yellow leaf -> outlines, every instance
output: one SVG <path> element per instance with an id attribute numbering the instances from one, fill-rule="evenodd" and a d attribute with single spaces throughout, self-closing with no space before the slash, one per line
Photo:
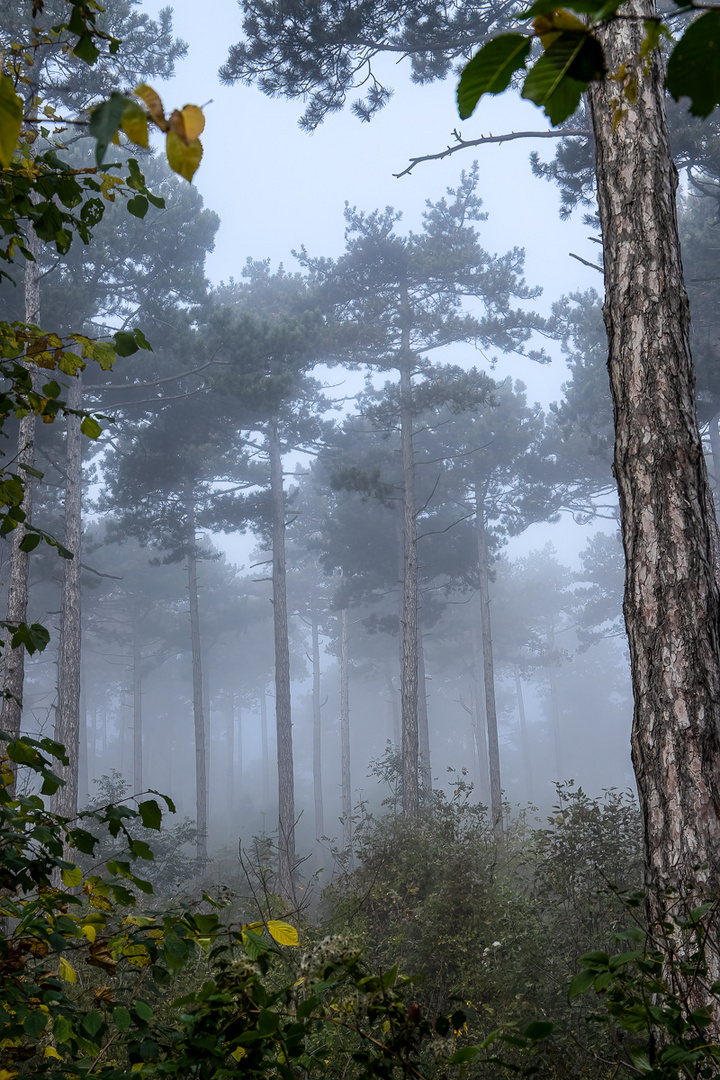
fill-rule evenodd
<path id="1" fill-rule="evenodd" d="M 540 39 L 544 49 L 548 49 L 560 36 L 561 32 L 567 30 L 582 30 L 588 33 L 588 28 L 575 16 L 563 9 L 559 9 L 554 11 L 548 12 L 535 18 L 532 25 L 535 33 Z"/>
<path id="2" fill-rule="evenodd" d="M 46 1046 L 43 1051 L 43 1058 L 53 1058 L 62 1061 L 63 1059 L 59 1052 L 55 1048 L 51 1046 Z"/>
<path id="3" fill-rule="evenodd" d="M 90 924 L 86 924 L 81 927 L 83 935 L 92 943 L 95 942 L 96 936 L 96 929 L 94 925 Z"/>
<path id="4" fill-rule="evenodd" d="M 205 125 L 205 119 L 201 109 L 197 106 L 187 105 L 181 110 L 174 110 L 169 119 L 170 129 L 176 133 L 187 146 L 203 132 Z"/>
<path id="5" fill-rule="evenodd" d="M 168 131 L 168 124 L 165 118 L 163 105 L 159 96 L 151 87 L 146 84 L 141 84 L 135 88 L 135 95 L 139 97 L 144 103 L 153 122 L 164 132 Z"/>
<path id="6" fill-rule="evenodd" d="M 174 131 L 168 131 L 166 142 L 166 151 L 168 163 L 171 169 L 190 182 L 198 168 L 202 157 L 202 147 L 199 139 L 195 139 L 188 146 Z"/>
<path id="7" fill-rule="evenodd" d="M 19 138 L 23 112 L 23 105 L 22 101 L 15 91 L 12 79 L 3 73 L 0 77 L 0 165 L 4 168 L 10 165 Z"/>
<path id="8" fill-rule="evenodd" d="M 77 983 L 77 973 L 70 963 L 62 957 L 60 957 L 59 968 L 59 973 L 61 978 L 73 984 Z"/>
<path id="9" fill-rule="evenodd" d="M 4 1069 L 0 1069 L 0 1080 L 12 1080 L 16 1075 L 17 1077 L 17 1072 L 12 1072 L 8 1070 Z"/>
<path id="10" fill-rule="evenodd" d="M 280 944 L 295 946 L 299 945 L 299 939 L 297 930 L 292 926 L 285 922 L 277 920 L 271 920 L 267 922 L 267 928 L 272 937 Z"/>
<path id="11" fill-rule="evenodd" d="M 237 1061 L 239 1061 L 248 1054 L 245 1049 L 241 1047 L 239 1047 L 232 1051 L 231 1056 Z"/>
<path id="12" fill-rule="evenodd" d="M 148 118 L 146 112 L 137 103 L 129 101 L 125 108 L 121 123 L 122 128 L 129 139 L 134 143 L 145 148 L 149 147 L 148 130 Z"/>

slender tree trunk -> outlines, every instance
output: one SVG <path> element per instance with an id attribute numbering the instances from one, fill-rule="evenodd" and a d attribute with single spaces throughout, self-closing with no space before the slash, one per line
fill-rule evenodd
<path id="1" fill-rule="evenodd" d="M 235 809 L 235 775 L 236 771 L 235 752 L 235 691 L 231 690 L 228 694 L 227 735 L 227 787 L 226 791 L 228 814 L 232 819 Z"/>
<path id="2" fill-rule="evenodd" d="M 144 783 L 143 774 L 143 715 L 142 698 L 143 694 L 142 673 L 141 637 L 138 624 L 139 614 L 136 610 L 134 614 L 133 637 L 133 768 L 134 788 L 135 792 L 142 792 Z"/>
<path id="3" fill-rule="evenodd" d="M 287 900 L 294 896 L 293 876 L 295 864 L 295 814 L 293 749 L 289 641 L 286 584 L 285 527 L 285 507 L 281 449 L 277 419 L 273 418 L 268 427 L 268 448 L 270 461 L 273 528 L 273 571 L 272 575 L 274 616 L 276 711 L 279 815 L 278 836 L 278 859 L 279 891 Z"/>
<path id="4" fill-rule="evenodd" d="M 324 835 L 324 815 L 322 777 L 322 735 L 320 689 L 320 666 L 319 629 L 316 615 L 313 611 L 311 618 L 313 680 L 312 696 L 313 716 L 313 780 L 315 823 L 315 835 L 318 842 Z"/>
<path id="5" fill-rule="evenodd" d="M 720 600 L 716 576 L 717 530 L 695 409 L 693 372 L 689 349 L 689 308 L 683 282 L 675 203 L 677 176 L 670 154 L 664 110 L 661 62 L 657 53 L 638 62 L 646 18 L 655 15 L 650 0 L 632 0 L 622 8 L 624 17 L 601 32 L 609 73 L 624 72 L 632 93 L 617 101 L 621 87 L 613 76 L 592 87 L 590 101 L 597 151 L 598 200 L 605 252 L 605 319 L 609 342 L 609 369 L 615 416 L 615 474 L 618 486 L 626 567 L 624 611 L 629 641 L 634 698 L 632 751 L 645 829 L 646 874 L 650 883 L 650 918 L 662 917 L 667 887 L 677 888 L 682 904 L 692 906 L 698 890 L 720 895 Z M 720 977 L 716 961 L 710 980 Z"/>
<path id="6" fill-rule="evenodd" d="M 239 704 L 237 708 L 237 730 L 235 740 L 237 764 L 236 770 L 237 782 L 237 786 L 240 792 L 243 793 L 244 758 L 243 735 L 243 706 Z"/>
<path id="7" fill-rule="evenodd" d="M 484 501 L 480 481 L 475 488 L 476 506 L 476 522 L 478 553 L 478 565 L 483 663 L 483 675 L 485 694 L 485 708 L 487 728 L 490 783 L 490 806 L 495 834 L 500 836 L 504 829 L 497 720 L 494 683 L 494 672 L 490 608 L 488 554 L 485 523 Z"/>
<path id="8" fill-rule="evenodd" d="M 557 685 L 557 669 L 553 658 L 554 646 L 554 630 L 551 622 L 546 639 L 546 644 L 548 655 L 548 673 L 550 696 L 550 706 L 555 755 L 556 780 L 561 783 L 565 778 L 562 751 L 562 739 L 560 727 L 560 712 Z"/>
<path id="9" fill-rule="evenodd" d="M 534 798 L 533 774 L 529 740 L 527 728 L 522 682 L 518 665 L 514 663 L 513 667 L 518 707 L 521 749 L 527 800 L 532 802 Z"/>
<path id="10" fill-rule="evenodd" d="M 78 801 L 79 807 L 84 807 L 89 793 L 89 760 L 90 756 L 89 735 L 87 717 L 88 712 L 87 706 L 86 680 L 83 672 L 81 674 L 79 713 L 79 744 L 80 748 L 78 774 Z"/>
<path id="11" fill-rule="evenodd" d="M 341 635 L 340 668 L 340 715 L 341 737 L 341 780 L 343 835 L 343 850 L 345 854 L 350 854 L 352 845 L 352 810 L 351 787 L 350 748 L 349 678 L 348 633 L 348 612 L 346 607 L 340 611 Z"/>
<path id="12" fill-rule="evenodd" d="M 16 466 L 25 486 L 21 508 L 24 518 L 12 532 L 7 610 L 7 621 L 13 626 L 27 621 L 29 578 L 29 553 L 22 550 L 21 545 L 32 519 L 33 479 L 22 467 L 33 468 L 36 418 L 32 411 L 19 421 Z M 20 734 L 24 677 L 25 649 L 22 645 L 12 649 L 8 638 L 5 649 L 3 687 L 4 695 L 0 717 L 0 727 L 14 738 Z M 25 264 L 25 321 L 37 325 L 40 320 L 40 278 L 39 263 L 27 260 Z M 27 247 L 38 260 L 40 245 L 32 225 L 27 226 Z M 27 364 L 32 374 L 36 369 L 33 365 Z"/>
<path id="13" fill-rule="evenodd" d="M 409 333 L 403 330 L 403 354 L 400 369 L 401 423 L 401 441 L 403 484 L 403 560 L 400 669 L 401 673 L 402 760 L 403 770 L 403 815 L 411 819 L 417 818 L 419 811 L 419 798 L 418 675 L 418 575 L 414 456 L 413 449 L 413 417 L 411 371 L 412 355 L 409 350 Z"/>
<path id="14" fill-rule="evenodd" d="M 401 724 L 400 715 L 398 707 L 397 692 L 393 679 L 392 673 L 388 664 L 385 664 L 385 677 L 390 707 L 392 730 L 392 742 L 395 747 L 401 746 Z"/>
<path id="15" fill-rule="evenodd" d="M 206 765 L 206 735 L 203 705 L 203 685 L 201 639 L 197 576 L 197 557 L 194 495 L 190 483 L 186 487 L 185 500 L 187 520 L 187 552 L 188 584 L 190 608 L 194 735 L 195 743 L 196 821 L 197 834 L 196 849 L 198 868 L 202 871 L 207 861 L 208 791 Z"/>
<path id="16" fill-rule="evenodd" d="M 263 802 L 266 806 L 270 796 L 270 770 L 269 761 L 268 728 L 267 701 L 266 688 L 263 688 L 260 697 L 261 739 L 262 766 L 263 788 L 264 793 Z"/>
<path id="17" fill-rule="evenodd" d="M 52 799 L 55 811 L 68 817 L 74 817 L 78 807 L 78 771 L 80 747 L 80 723 L 79 712 L 80 698 L 82 626 L 81 621 L 81 550 L 82 528 L 82 436 L 79 417 L 68 413 L 66 421 L 66 471 L 64 544 L 74 557 L 63 561 L 61 613 L 57 668 L 57 699 L 55 711 L 55 739 L 64 745 L 69 759 L 69 765 L 59 767 L 58 773 L 65 782 Z M 73 409 L 80 409 L 82 405 L 82 386 L 79 375 L 70 381 L 67 394 L 67 405 Z"/>
<path id="18" fill-rule="evenodd" d="M 418 626 L 418 730 L 420 783 L 423 801 L 427 803 L 430 799 L 432 794 L 432 778 L 430 748 L 426 676 L 423 631 L 420 620 Z"/>
<path id="19" fill-rule="evenodd" d="M 474 732 L 479 774 L 479 792 L 480 800 L 486 805 L 490 806 L 490 780 L 487 737 L 487 727 L 485 703 L 486 699 L 483 672 L 483 659 L 481 643 L 481 637 L 478 626 L 473 622 L 471 631 L 473 655 L 474 693 Z M 482 603 L 478 596 L 479 607 L 478 612 L 480 616 Z"/>

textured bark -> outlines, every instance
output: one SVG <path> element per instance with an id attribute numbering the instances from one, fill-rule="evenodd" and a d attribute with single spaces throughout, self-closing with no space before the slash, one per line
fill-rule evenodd
<path id="1" fill-rule="evenodd" d="M 342 818 L 343 824 L 343 850 L 345 854 L 350 854 L 352 846 L 352 812 L 350 746 L 349 676 L 348 635 L 348 612 L 345 607 L 340 613 L 341 629 L 340 682 L 341 767 Z"/>
<path id="2" fill-rule="evenodd" d="M 630 649 L 634 699 L 632 751 L 645 829 L 646 871 L 651 888 L 651 917 L 662 915 L 664 889 L 673 885 L 690 904 L 695 888 L 720 893 L 720 600 L 716 575 L 717 530 L 695 410 L 693 374 L 688 344 L 689 310 L 683 283 L 675 204 L 677 177 L 668 146 L 659 56 L 653 55 L 648 66 L 636 60 L 644 34 L 642 19 L 655 14 L 648 0 L 633 0 L 622 9 L 626 16 L 602 32 L 609 72 L 627 71 L 627 80 L 636 80 L 636 101 L 619 100 L 618 82 L 608 79 L 593 87 L 590 98 L 597 150 L 598 199 L 605 252 L 606 320 L 616 436 L 614 470 L 618 486 L 626 567 L 624 611 Z"/>
<path id="3" fill-rule="evenodd" d="M 324 815 L 322 777 L 322 728 L 321 719 L 319 630 L 317 616 L 313 613 L 311 619 L 313 681 L 312 696 L 313 718 L 313 778 L 315 829 L 315 838 L 319 841 L 324 834 Z"/>
<path id="4" fill-rule="evenodd" d="M 24 495 L 21 508 L 25 516 L 24 523 L 19 523 L 11 534 L 11 543 L 7 619 L 11 625 L 27 622 L 29 567 L 29 553 L 21 551 L 20 547 L 32 518 L 33 482 L 29 474 L 23 475 Z M 0 715 L 0 727 L 14 738 L 20 733 L 24 682 L 25 646 L 12 649 L 8 640 L 4 653 L 3 700 Z M 37 324 L 40 320 L 40 281 L 39 262 L 26 261 L 25 266 L 25 322 Z M 21 466 L 34 467 L 35 413 L 30 413 L 19 421 L 16 463 L 19 473 L 23 473 Z M 40 245 L 33 228 L 27 224 L 27 247 L 34 256 L 39 257 Z"/>
<path id="5" fill-rule="evenodd" d="M 57 696 L 55 712 L 55 739 L 64 745 L 70 764 L 58 767 L 58 773 L 65 782 L 52 799 L 55 812 L 74 818 L 78 808 L 78 775 L 80 744 L 80 724 L 79 720 L 81 665 L 81 582 L 82 494 L 82 436 L 79 417 L 68 413 L 66 420 L 66 481 L 64 515 L 65 519 L 64 544 L 74 557 L 63 562 L 61 613 L 57 668 Z M 70 381 L 66 398 L 68 406 L 73 409 L 82 408 L 82 385 L 79 376 Z"/>
<path id="6" fill-rule="evenodd" d="M 142 679 L 142 667 L 141 640 L 138 622 L 139 614 L 136 610 L 133 631 L 133 779 L 135 792 L 143 792 L 143 717 L 142 698 L 143 694 Z"/>
<path id="7" fill-rule="evenodd" d="M 87 699 L 84 673 L 81 673 L 79 714 L 79 753 L 78 776 L 78 801 L 80 808 L 86 804 L 90 789 L 89 758 L 90 753 L 87 717 Z"/>
<path id="8" fill-rule="evenodd" d="M 418 733 L 419 755 L 419 775 L 423 802 L 427 803 L 430 799 L 432 794 L 432 780 L 429 733 L 429 724 L 424 646 L 422 625 L 418 622 Z"/>
<path id="9" fill-rule="evenodd" d="M 476 486 L 476 525 L 478 552 L 478 567 L 483 665 L 483 677 L 485 693 L 485 712 L 487 729 L 490 787 L 490 807 L 494 832 L 499 836 L 504 829 L 497 720 L 494 681 L 494 670 L 490 606 L 488 556 L 485 522 L 484 502 L 479 482 Z"/>
<path id="10" fill-rule="evenodd" d="M 720 506 L 720 413 L 716 413 L 711 419 L 709 423 L 709 432 L 712 460 L 712 485 L 714 500 L 716 511 L 716 517 Z"/>
<path id="11" fill-rule="evenodd" d="M 411 372 L 410 368 L 411 356 L 408 349 L 400 369 L 402 484 L 403 502 L 403 563 L 400 644 L 402 749 L 403 787 L 403 815 L 411 820 L 419 814 L 418 676 L 418 573 L 413 440 L 413 422 Z"/>
<path id="12" fill-rule="evenodd" d="M 387 700 L 390 706 L 392 733 L 392 742 L 395 747 L 401 746 L 401 724 L 400 713 L 398 707 L 397 690 L 390 667 L 386 664 L 384 670 L 388 696 Z"/>
<path id="13" fill-rule="evenodd" d="M 272 575 L 274 620 L 276 710 L 279 818 L 278 831 L 278 861 L 279 891 L 287 900 L 294 896 L 293 875 L 295 864 L 295 814 L 293 748 L 289 641 L 286 586 L 285 525 L 285 506 L 281 451 L 277 420 L 273 419 L 268 427 L 268 444 L 270 461 L 273 526 L 273 570 Z"/>
<path id="14" fill-rule="evenodd" d="M 195 514 L 195 504 L 192 490 L 189 484 L 186 489 L 187 540 L 188 548 L 187 559 L 191 633 L 191 648 L 193 699 L 193 712 L 196 768 L 195 772 L 196 792 L 196 826 L 197 830 L 196 853 L 198 867 L 202 869 L 207 861 L 208 790 L 206 764 L 206 735 L 203 705 L 203 683 L 200 622 L 197 577 L 197 560 Z"/>
<path id="15" fill-rule="evenodd" d="M 522 682 L 518 665 L 516 663 L 513 667 L 518 708 L 520 736 L 523 764 L 524 780 L 527 800 L 532 802 L 534 798 L 534 790 L 532 762 L 526 719 Z"/>

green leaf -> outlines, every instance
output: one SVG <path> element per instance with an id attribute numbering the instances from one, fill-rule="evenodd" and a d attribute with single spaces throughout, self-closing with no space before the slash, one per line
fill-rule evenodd
<path id="1" fill-rule="evenodd" d="M 113 1021 L 118 1030 L 122 1032 L 127 1031 L 131 1023 L 131 1016 L 127 1009 L 121 1006 L 119 1006 L 113 1009 Z"/>
<path id="2" fill-rule="evenodd" d="M 689 26 L 672 52 L 668 60 L 665 83 L 666 88 L 676 101 L 685 96 L 690 98 L 690 114 L 707 118 L 720 101 L 720 10 L 716 9 L 706 12 Z"/>
<path id="3" fill-rule="evenodd" d="M 153 351 L 151 344 L 148 341 L 144 334 L 138 327 L 133 330 L 134 336 L 139 348 L 144 349 L 149 351 Z"/>
<path id="4" fill-rule="evenodd" d="M 601 77 L 605 70 L 602 48 L 592 34 L 577 30 L 562 31 L 562 33 L 539 58 L 529 72 L 524 83 L 521 96 L 532 101 L 543 109 L 554 127 L 559 125 L 576 111 L 582 95 L 590 81 Z"/>
<path id="5" fill-rule="evenodd" d="M 115 91 L 110 98 L 102 102 L 90 111 L 89 132 L 96 140 L 95 156 L 97 165 L 102 165 L 108 146 L 118 132 L 128 100 L 125 96 Z"/>
<path id="6" fill-rule="evenodd" d="M 95 44 L 89 32 L 84 32 L 79 38 L 72 50 L 75 56 L 91 66 L 94 64 L 100 54 L 99 50 Z"/>
<path id="7" fill-rule="evenodd" d="M 81 430 L 83 434 L 92 439 L 95 440 L 102 434 L 102 428 L 96 419 L 91 416 L 84 416 L 81 422 Z"/>
<path id="8" fill-rule="evenodd" d="M 620 6 L 623 0 L 610 0 L 611 11 L 608 11 L 608 0 L 568 0 L 561 5 L 564 10 L 569 10 L 578 14 L 586 14 L 598 16 L 602 13 L 603 17 L 607 17 Z M 530 7 L 519 16 L 521 20 L 530 19 L 559 9 L 558 0 L 536 0 Z"/>
<path id="9" fill-rule="evenodd" d="M 459 1049 L 450 1057 L 449 1062 L 451 1065 L 464 1063 L 471 1060 L 476 1057 L 479 1052 L 479 1048 L 475 1046 L 467 1046 Z"/>
<path id="10" fill-rule="evenodd" d="M 118 356 L 128 356 L 137 352 L 139 347 L 135 339 L 134 334 L 124 331 L 117 331 L 114 336 L 115 346 L 116 352 Z"/>
<path id="11" fill-rule="evenodd" d="M 140 219 L 144 218 L 149 206 L 148 200 L 142 194 L 138 194 L 127 201 L 126 206 L 127 210 L 134 216 Z"/>
<path id="12" fill-rule="evenodd" d="M 44 1030 L 47 1022 L 47 1016 L 38 1010 L 32 1010 L 26 1017 L 23 1023 L 23 1029 L 30 1039 L 37 1039 Z"/>
<path id="13" fill-rule="evenodd" d="M 61 873 L 63 884 L 68 887 L 76 887 L 81 884 L 83 876 L 82 871 L 79 867 L 75 866 L 70 867 L 63 867 Z"/>
<path id="14" fill-rule="evenodd" d="M 611 960 L 605 951 L 593 951 L 582 955 L 578 961 L 586 967 L 595 968 L 606 968 Z"/>
<path id="15" fill-rule="evenodd" d="M 36 548 L 41 542 L 41 538 L 38 534 L 26 533 L 19 545 L 20 550 L 24 552 L 30 552 Z"/>
<path id="16" fill-rule="evenodd" d="M 534 1021 L 527 1026 L 523 1033 L 524 1038 L 535 1040 L 540 1040 L 549 1037 L 554 1029 L 554 1023 L 539 1021 Z"/>
<path id="17" fill-rule="evenodd" d="M 525 35 L 513 34 L 503 34 L 494 38 L 481 48 L 463 69 L 457 91 L 457 102 L 460 119 L 467 119 L 473 112 L 481 96 L 485 93 L 499 94 L 507 88 L 514 73 L 524 67 L 531 50 L 531 39 Z"/>
<path id="18" fill-rule="evenodd" d="M 41 480 L 44 478 L 44 473 L 41 471 L 31 466 L 27 465 L 23 463 L 19 463 L 17 467 L 36 479 Z"/>
<path id="19" fill-rule="evenodd" d="M 267 1009 L 262 1009 L 258 1015 L 257 1024 L 257 1030 L 263 1035 L 269 1035 L 274 1033 L 279 1028 L 279 1017 L 274 1011 Z"/>
<path id="20" fill-rule="evenodd" d="M 23 104 L 21 99 L 15 91 L 13 81 L 8 75 L 2 74 L 0 78 L 0 166 L 5 168 L 10 165 L 17 145 L 21 127 L 23 112 Z"/>
<path id="21" fill-rule="evenodd" d="M 101 1014 L 96 1010 L 91 1010 L 85 1014 L 82 1022 L 82 1026 L 86 1033 L 92 1038 L 98 1033 L 103 1026 L 104 1021 Z"/>
<path id="22" fill-rule="evenodd" d="M 153 1018 L 153 1010 L 147 1003 L 142 1000 L 136 1001 L 134 1008 L 139 1018 L 147 1023 Z"/>
<path id="23" fill-rule="evenodd" d="M 595 973 L 585 968 L 574 976 L 569 986 L 568 993 L 568 1001 L 572 1001 L 592 987 L 595 979 Z"/>
<path id="24" fill-rule="evenodd" d="M 46 628 L 38 623 L 34 623 L 29 626 L 26 624 L 19 624 L 12 635 L 11 642 L 13 648 L 23 645 L 31 656 L 36 652 L 44 650 L 50 640 L 50 635 Z"/>
<path id="25" fill-rule="evenodd" d="M 160 830 L 162 818 L 162 813 L 156 800 L 145 800 L 139 804 L 138 809 L 144 827 L 149 829 Z"/>

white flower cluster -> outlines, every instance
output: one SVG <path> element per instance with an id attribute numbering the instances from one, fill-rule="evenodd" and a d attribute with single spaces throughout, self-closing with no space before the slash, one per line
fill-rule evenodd
<path id="1" fill-rule="evenodd" d="M 328 964 L 347 962 L 356 956 L 357 950 L 352 948 L 348 939 L 341 935 L 329 935 L 324 938 L 309 951 L 303 955 L 300 962 L 299 973 L 300 977 L 309 980 L 322 972 Z"/>
<path id="2" fill-rule="evenodd" d="M 261 974 L 261 970 L 259 966 L 248 957 L 244 955 L 237 957 L 233 962 L 231 968 L 233 974 L 239 979 L 244 979 Z"/>
<path id="3" fill-rule="evenodd" d="M 442 1037 L 434 1034 L 427 1048 L 427 1051 L 434 1061 L 439 1064 L 448 1061 L 455 1051 L 457 1047 L 455 1038 L 451 1036 Z"/>

